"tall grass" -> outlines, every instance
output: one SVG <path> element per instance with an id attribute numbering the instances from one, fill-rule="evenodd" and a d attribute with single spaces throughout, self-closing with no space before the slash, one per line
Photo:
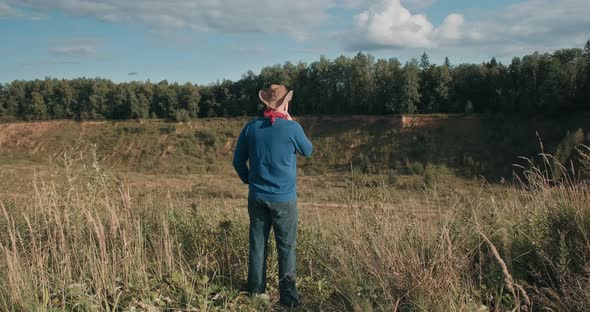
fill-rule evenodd
<path id="1" fill-rule="evenodd" d="M 553 176 L 555 162 L 546 157 L 540 164 L 530 161 L 514 187 L 500 194 L 484 184 L 478 196 L 439 194 L 437 187 L 426 187 L 422 195 L 387 205 L 392 200 L 383 180 L 373 186 L 382 189 L 383 196 L 372 198 L 361 193 L 365 179 L 353 170 L 349 182 L 350 191 L 346 206 L 303 211 L 298 243 L 298 284 L 304 297 L 304 309 L 340 311 L 590 311 L 590 187 L 580 176 L 561 172 L 558 180 Z M 182 196 L 163 190 L 151 194 L 131 188 L 113 172 L 103 169 L 95 154 L 70 151 L 61 155 L 50 179 L 35 178 L 26 199 L 3 198 L 0 202 L 0 311 L 70 311 L 181 310 L 198 311 L 231 310 L 277 310 L 276 255 L 271 251 L 269 265 L 269 292 L 274 300 L 267 302 L 249 298 L 241 292 L 245 282 L 247 261 L 247 219 L 244 213 L 230 209 L 229 199 L 214 200 Z M 588 153 L 581 152 L 582 159 L 588 159 Z"/>
<path id="2" fill-rule="evenodd" d="M 163 281 L 166 277 L 184 269 L 185 264 L 180 259 L 176 244 L 171 234 L 166 206 L 149 211 L 133 203 L 128 189 L 99 167 L 95 157 L 90 163 L 80 163 L 81 159 L 74 159 L 72 154 L 63 153 L 61 170 L 55 172 L 57 179 L 46 181 L 39 179 L 33 180 L 31 198 L 23 202 L 11 203 L 0 203 L 4 218 L 2 225 L 2 259 L 1 263 L 3 282 L 0 302 L 5 310 L 39 310 L 45 308 L 58 307 L 66 309 L 95 309 L 116 310 L 128 300 L 127 293 L 139 292 L 146 296 L 157 285 L 151 285 L 153 280 Z"/>

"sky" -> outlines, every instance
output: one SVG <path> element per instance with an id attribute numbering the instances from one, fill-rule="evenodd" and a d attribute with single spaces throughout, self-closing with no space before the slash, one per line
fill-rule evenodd
<path id="1" fill-rule="evenodd" d="M 590 0 L 295 0 L 167 0 L 0 0 L 0 83 L 18 80 L 53 78 L 102 77 L 117 82 L 139 80 L 208 84 L 224 79 L 237 80 L 249 70 L 259 73 L 262 67 L 276 64 L 318 61 L 321 55 L 333 59 L 341 55 L 353 56 L 360 51 L 371 54 L 378 58 L 396 58 L 405 62 L 426 52 L 433 63 L 442 63 L 446 55 L 453 64 L 484 62 L 494 57 L 507 64 L 515 56 L 521 56 L 538 51 L 542 53 L 564 48 L 582 47 L 590 37 Z"/>

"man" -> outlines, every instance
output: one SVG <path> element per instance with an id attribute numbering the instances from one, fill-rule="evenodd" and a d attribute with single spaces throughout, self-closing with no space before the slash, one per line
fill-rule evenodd
<path id="1" fill-rule="evenodd" d="M 314 148 L 298 122 L 293 121 L 288 112 L 289 103 L 294 93 L 282 85 L 271 85 L 269 90 L 259 90 L 259 98 L 266 106 L 263 117 L 254 120 L 245 125 L 238 139 L 233 164 L 236 171 L 242 181 L 249 185 L 248 210 L 250 221 L 249 241 L 248 290 L 251 294 L 265 297 L 266 279 L 266 261 L 269 235 L 271 227 L 274 229 L 276 244 L 278 252 L 280 303 L 291 308 L 300 304 L 299 295 L 295 285 L 296 269 L 296 257 L 295 253 L 297 230 L 296 158 L 297 153 L 309 158 Z M 249 168 L 245 163 L 249 161 Z"/>

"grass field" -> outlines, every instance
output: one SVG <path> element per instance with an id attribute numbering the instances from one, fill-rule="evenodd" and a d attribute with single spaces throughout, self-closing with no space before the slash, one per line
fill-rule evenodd
<path id="1" fill-rule="evenodd" d="M 61 144 L 68 136 L 77 137 L 81 134 L 65 127 L 50 130 L 55 141 L 36 141 L 33 129 L 30 136 L 4 136 L 3 146 L 11 149 L 10 154 L 3 150 L 0 167 L 0 308 L 7 311 L 265 311 L 282 310 L 278 305 L 276 253 L 271 252 L 269 262 L 269 302 L 247 297 L 242 291 L 246 279 L 248 218 L 245 207 L 247 192 L 226 162 L 232 150 L 224 151 L 227 140 L 239 130 L 238 121 L 227 133 L 191 127 L 192 138 L 174 135 L 175 145 L 158 126 L 155 140 L 162 140 L 162 149 L 151 151 L 150 135 L 137 134 L 137 140 L 95 133 L 112 146 L 93 146 L 86 144 Z M 553 179 L 561 168 L 551 158 L 544 162 L 528 164 L 520 177 L 507 184 L 489 183 L 483 179 L 467 177 L 444 165 L 431 163 L 415 170 L 383 170 L 369 161 L 335 167 L 302 163 L 298 185 L 300 217 L 298 248 L 298 284 L 304 303 L 300 311 L 590 311 L 590 186 L 580 177 L 562 173 L 559 181 Z M 192 152 L 201 155 L 203 170 L 181 160 Z M 318 139 L 321 146 L 341 147 L 324 132 Z M 185 142 L 196 141 L 191 152 L 176 153 Z M 154 171 L 149 169 L 166 149 L 171 161 L 159 161 Z M 578 165 L 588 170 L 589 153 L 585 150 Z M 130 146 L 128 153 L 112 154 L 132 142 L 140 152 Z M 153 130 L 116 130 L 129 126 L 116 124 L 111 132 Z M 26 138 L 18 144 L 14 137 Z"/>

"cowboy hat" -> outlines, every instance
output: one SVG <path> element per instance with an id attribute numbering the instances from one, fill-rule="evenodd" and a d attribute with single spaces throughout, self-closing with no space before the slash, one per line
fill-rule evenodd
<path id="1" fill-rule="evenodd" d="M 272 109 L 276 109 L 282 105 L 282 104 L 290 101 L 293 95 L 293 90 L 290 91 L 283 85 L 272 84 L 267 90 L 259 90 L 259 96 L 260 100 L 267 106 Z"/>

